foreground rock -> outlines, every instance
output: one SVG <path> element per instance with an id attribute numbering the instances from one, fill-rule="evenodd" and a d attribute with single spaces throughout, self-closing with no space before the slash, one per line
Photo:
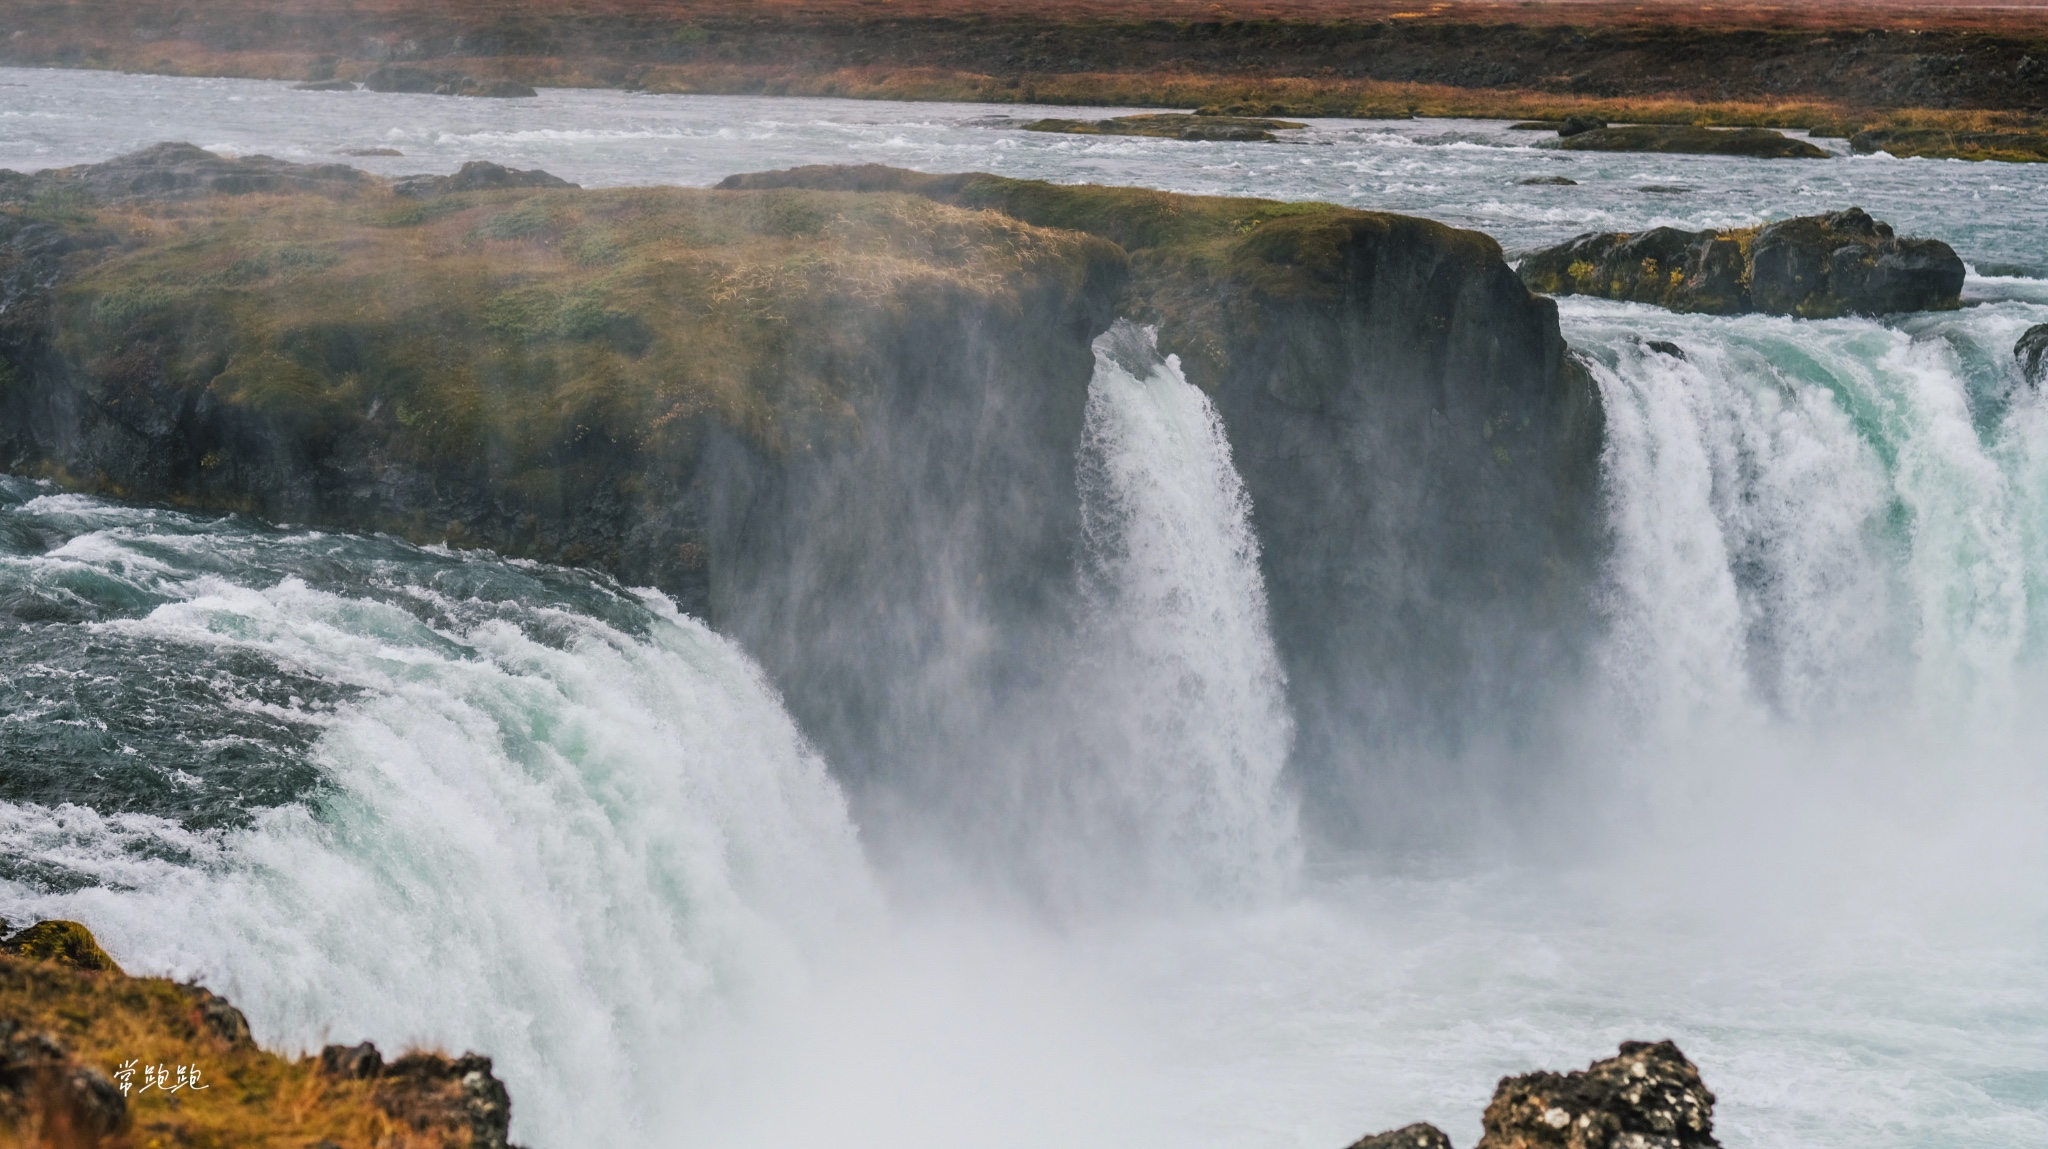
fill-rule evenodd
<path id="1" fill-rule="evenodd" d="M 1622 1043 L 1617 1056 L 1592 1063 L 1587 1070 L 1564 1073 L 1538 1072 L 1501 1079 L 1482 1119 L 1483 1133 L 1475 1149 L 1719 1149 L 1712 1132 L 1712 1110 L 1716 1100 L 1701 1080 L 1698 1070 L 1671 1041 Z M 1350 1149 L 1451 1149 L 1450 1139 L 1434 1126 L 1422 1124 L 1361 1139 Z"/>
<path id="2" fill-rule="evenodd" d="M 2030 384 L 2037 387 L 2048 381 L 2048 324 L 2041 324 L 2033 327 L 2023 334 L 2014 346 L 2014 356 L 2020 367 L 2024 379 Z"/>
<path id="3" fill-rule="evenodd" d="M 392 194 L 403 197 L 418 199 L 432 198 L 463 192 L 525 188 L 576 188 L 577 185 L 539 169 L 512 169 L 486 161 L 468 161 L 456 173 L 447 176 L 421 175 L 400 178 L 391 185 Z"/>
<path id="4" fill-rule="evenodd" d="M 1593 127 L 1573 124 L 1569 119 L 1560 129 L 1560 139 L 1548 145 L 1568 150 L 1721 155 L 1760 158 L 1828 158 L 1830 153 L 1806 141 L 1793 139 L 1775 130 L 1757 128 L 1717 129 L 1687 125 L 1635 125 L 1620 127 Z"/>
<path id="5" fill-rule="evenodd" d="M 0 203 L 43 197 L 77 196 L 104 206 L 146 201 L 162 203 L 222 196 L 299 193 L 350 196 L 375 186 L 374 179 L 358 169 L 341 164 L 298 164 L 261 155 L 236 158 L 222 156 L 185 143 L 164 143 L 102 163 L 48 171 L 29 176 L 0 170 Z"/>
<path id="6" fill-rule="evenodd" d="M 508 1149 L 510 1099 L 487 1057 L 413 1052 L 387 1065 L 367 1043 L 367 1057 L 285 1059 L 256 1047 L 239 1010 L 200 986 L 123 975 L 82 924 L 54 920 L 36 924 L 0 943 L 0 1143 L 89 1149 L 137 1144 L 208 1145 L 323 1145 L 341 1149 L 393 1145 L 393 1123 L 420 1149 Z M 164 1068 L 162 1085 L 147 1071 Z"/>
<path id="7" fill-rule="evenodd" d="M 1192 141 L 1269 142 L 1277 139 L 1273 132 L 1304 129 L 1307 124 L 1279 119 L 1244 117 L 1227 115 L 1162 113 L 1135 115 L 1095 121 L 1063 119 L 1044 119 L 1025 125 L 1023 130 L 1086 135 L 1116 135 L 1166 138 Z"/>
<path id="8" fill-rule="evenodd" d="M 1524 258 L 1518 272 L 1531 289 L 1549 294 L 1583 294 L 1710 314 L 1761 313 L 1814 318 L 1957 309 L 1966 268 L 1950 246 L 1935 239 L 1899 239 L 1890 227 L 1855 207 L 1845 211 L 1782 221 L 1756 229 L 1690 232 L 1666 227 L 1640 233 L 1591 233 Z"/>

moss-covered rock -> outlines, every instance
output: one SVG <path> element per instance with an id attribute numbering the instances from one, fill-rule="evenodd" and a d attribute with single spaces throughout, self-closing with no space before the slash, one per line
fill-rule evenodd
<path id="1" fill-rule="evenodd" d="M 90 1149 L 152 1144 L 290 1149 L 316 1144 L 352 1149 L 399 1145 L 428 1149 L 506 1149 L 511 1100 L 485 1056 L 410 1052 L 385 1071 L 359 1078 L 330 1073 L 318 1058 L 285 1059 L 252 1043 L 238 1009 L 203 988 L 161 978 L 127 977 L 109 958 L 102 969 L 0 949 L 0 1143 Z M 68 949 L 104 955 L 86 927 L 70 922 L 42 922 L 17 937 L 65 937 Z"/>
<path id="2" fill-rule="evenodd" d="M 1915 157 L 2014 162 L 2048 162 L 2048 129 L 2016 130 L 1966 130 L 1914 127 L 1891 127 L 1859 130 L 1848 136 L 1852 151 L 1865 154 L 1884 152 L 1899 158 Z"/>
<path id="3" fill-rule="evenodd" d="M 1122 135 L 1200 141 L 1244 142 L 1269 142 L 1277 139 L 1273 132 L 1305 129 L 1306 124 L 1278 119 L 1212 114 L 1159 113 L 1132 115 L 1102 120 L 1044 119 L 1024 125 L 1026 131 L 1087 135 Z"/>
<path id="4" fill-rule="evenodd" d="M 1570 123 L 1560 129 L 1560 138 L 1549 146 L 1570 150 L 1721 155 L 1760 158 L 1828 158 L 1829 152 L 1808 142 L 1788 137 L 1778 131 L 1761 128 L 1718 129 L 1691 125 L 1638 125 L 1571 129 Z"/>
<path id="5" fill-rule="evenodd" d="M 1641 233 L 1590 233 L 1524 258 L 1518 273 L 1532 289 L 1551 294 L 1583 294 L 1711 314 L 1762 313 L 1817 318 L 1958 308 L 1965 267 L 1952 248 L 1936 239 L 1902 239 L 1859 208 L 1781 221 L 1759 228 L 1693 232 L 1664 227 Z"/>
<path id="6" fill-rule="evenodd" d="M 122 974 L 121 968 L 99 946 L 88 928 L 76 922 L 61 920 L 45 920 L 29 927 L 0 943 L 0 951 L 35 960 L 53 962 L 86 971 Z"/>

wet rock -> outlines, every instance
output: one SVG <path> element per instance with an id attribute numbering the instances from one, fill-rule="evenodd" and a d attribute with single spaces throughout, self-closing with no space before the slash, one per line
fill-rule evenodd
<path id="1" fill-rule="evenodd" d="M 1435 1126 L 1425 1123 L 1416 1123 L 1399 1129 L 1366 1136 L 1353 1144 L 1349 1149 L 1453 1149 L 1452 1143 L 1447 1135 Z"/>
<path id="2" fill-rule="evenodd" d="M 1782 221 L 1757 229 L 1691 232 L 1665 227 L 1641 233 L 1590 233 L 1525 257 L 1517 271 L 1531 289 L 1550 294 L 1583 294 L 1658 305 L 1679 311 L 1718 314 L 1762 313 L 1817 318 L 1958 308 L 1965 267 L 1951 247 L 1935 239 L 1899 239 L 1891 228 L 1854 207 L 1846 211 Z"/>
<path id="3" fill-rule="evenodd" d="M 1523 186 L 1578 186 L 1578 181 L 1562 176 L 1545 176 L 1541 177 L 1531 177 L 1523 179 L 1517 182 Z"/>
<path id="4" fill-rule="evenodd" d="M 127 1128 L 129 1122 L 126 1101 L 118 1088 L 99 1070 L 76 1061 L 53 1034 L 30 1032 L 16 1019 L 0 1017 L 0 1125 L 15 1126 L 30 1122 L 41 1126 L 45 1145 L 90 1146 Z"/>
<path id="5" fill-rule="evenodd" d="M 1603 119 L 1587 115 L 1569 115 L 1558 126 L 1557 133 L 1560 138 L 1568 138 L 1582 135 L 1589 132 L 1606 129 L 1609 124 Z"/>
<path id="6" fill-rule="evenodd" d="M 1756 128 L 1716 129 L 1687 125 L 1634 125 L 1615 128 L 1588 128 L 1568 135 L 1561 129 L 1558 142 L 1542 145 L 1574 150 L 1725 155 L 1758 158 L 1829 158 L 1828 152 L 1804 140 L 1792 139 L 1775 130 Z"/>
<path id="7" fill-rule="evenodd" d="M 2023 376 L 2029 384 L 2038 387 L 2048 380 L 2048 323 L 2031 327 L 2015 344 L 2014 354 Z"/>
<path id="8" fill-rule="evenodd" d="M 1144 114 L 1096 121 L 1045 119 L 1024 125 L 1022 130 L 1072 134 L 1141 136 L 1195 141 L 1268 142 L 1278 139 L 1273 132 L 1305 129 L 1306 124 L 1286 120 L 1222 115 Z"/>
<path id="9" fill-rule="evenodd" d="M 327 79 L 302 82 L 294 85 L 292 90 L 321 92 L 354 91 L 359 87 L 355 82 L 341 79 Z"/>
<path id="10" fill-rule="evenodd" d="M 343 164 L 298 164 L 262 155 L 235 158 L 225 157 L 187 143 L 166 142 L 98 164 L 39 172 L 0 187 L 0 198 L 17 199 L 53 192 L 74 194 L 102 203 L 198 199 L 213 195 L 307 192 L 346 196 L 374 186 L 372 176 Z"/>
<path id="11" fill-rule="evenodd" d="M 459 171 L 449 176 L 421 175 L 405 177 L 394 183 L 392 190 L 395 195 L 410 198 L 431 198 L 458 192 L 515 188 L 574 188 L 579 186 L 539 169 L 523 170 L 511 169 L 486 161 L 469 161 Z"/>
<path id="12" fill-rule="evenodd" d="M 1652 1042 L 1623 1041 L 1618 1056 L 1592 1063 L 1587 1070 L 1567 1073 L 1538 1072 L 1502 1079 L 1483 1117 L 1483 1135 L 1476 1149 L 1718 1149 L 1712 1133 L 1712 1110 L 1716 1098 L 1704 1085 L 1696 1068 L 1671 1041 Z"/>
<path id="13" fill-rule="evenodd" d="M 79 923 L 62 920 L 45 920 L 29 927 L 0 944 L 0 951 L 38 960 L 49 961 L 87 971 L 121 973 L 120 967 L 98 944 L 89 930 Z"/>
<path id="14" fill-rule="evenodd" d="M 505 1086 L 493 1075 L 491 1058 L 470 1053 L 455 1059 L 431 1053 L 410 1053 L 387 1066 L 375 1095 L 380 1106 L 417 1130 L 467 1128 L 472 1149 L 507 1149 L 511 1102 Z"/>
<path id="15" fill-rule="evenodd" d="M 1645 348 L 1653 352 L 1682 360 L 1688 359 L 1685 353 L 1677 344 L 1662 340 L 1649 340 L 1644 343 Z"/>
<path id="16" fill-rule="evenodd" d="M 332 1044 L 324 1047 L 320 1055 L 320 1061 L 323 1072 L 340 1079 L 359 1080 L 376 1078 L 382 1074 L 384 1067 L 383 1057 L 373 1042 L 364 1042 L 354 1046 Z"/>

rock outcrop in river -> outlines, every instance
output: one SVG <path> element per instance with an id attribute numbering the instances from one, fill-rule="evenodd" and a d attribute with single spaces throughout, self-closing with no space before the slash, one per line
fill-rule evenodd
<path id="1" fill-rule="evenodd" d="M 2040 324 L 2027 330 L 2015 344 L 2014 355 L 2024 377 L 2029 384 L 2038 387 L 2048 380 L 2048 324 Z"/>
<path id="2" fill-rule="evenodd" d="M 384 181 L 164 147 L 108 165 L 0 182 L 0 465 L 98 493 L 358 529 L 600 568 L 665 590 L 749 647 L 839 770 L 856 779 L 903 751 L 884 732 L 929 729 L 949 698 L 1012 689 L 1043 665 L 1042 639 L 1070 617 L 1078 541 L 1075 451 L 1094 361 L 1089 342 L 1121 314 L 1152 323 L 1221 412 L 1252 502 L 1277 637 L 1300 727 L 1298 759 L 1331 818 L 1374 807 L 1357 764 L 1384 750 L 1382 730 L 1406 730 L 1449 760 L 1473 721 L 1536 736 L 1516 720 L 1570 661 L 1593 557 L 1599 413 L 1590 380 L 1567 359 L 1552 304 L 1523 288 L 1491 239 L 1426 221 L 1334 207 L 863 168 L 804 170 L 731 180 L 725 190 L 562 188 L 455 179 L 421 199 L 400 196 Z M 143 195 L 158 170 L 168 198 Z"/>
<path id="3" fill-rule="evenodd" d="M 1715 1095 L 1704 1086 L 1697 1069 L 1670 1040 L 1655 1042 L 1625 1041 L 1615 1057 L 1593 1062 L 1586 1070 L 1563 1073 L 1541 1071 L 1501 1079 L 1482 1119 L 1484 1133 L 1474 1149 L 1719 1149 L 1711 1130 Z M 1432 1125 L 1420 1124 L 1358 1140 L 1350 1149 L 1451 1149 L 1451 1140 Z"/>
<path id="4" fill-rule="evenodd" d="M 1531 289 L 1550 294 L 1584 294 L 1711 314 L 1759 313 L 1818 318 L 1959 308 L 1965 267 L 1950 245 L 1935 239 L 1904 239 L 1857 207 L 1845 211 L 1780 221 L 1758 228 L 1692 232 L 1666 227 L 1639 233 L 1590 233 L 1525 257 L 1518 272 Z"/>

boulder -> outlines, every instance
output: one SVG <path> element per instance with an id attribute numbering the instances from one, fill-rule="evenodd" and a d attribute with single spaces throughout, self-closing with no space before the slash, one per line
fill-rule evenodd
<path id="1" fill-rule="evenodd" d="M 1725 155 L 1759 158 L 1829 158 L 1829 152 L 1803 140 L 1793 139 L 1773 130 L 1757 128 L 1715 129 L 1690 125 L 1635 125 L 1620 127 L 1585 127 L 1569 132 L 1573 121 L 1567 120 L 1558 141 L 1542 145 L 1574 150 Z"/>
<path id="2" fill-rule="evenodd" d="M 354 1046 L 331 1044 L 324 1047 L 319 1057 L 322 1071 L 330 1076 L 346 1080 L 364 1080 L 378 1078 L 384 1071 L 383 1057 L 375 1044 L 367 1041 Z"/>
<path id="3" fill-rule="evenodd" d="M 1606 121 L 1593 115 L 1568 115 L 1557 128 L 1557 135 L 1561 138 L 1575 137 L 1589 132 L 1609 128 Z"/>
<path id="4" fill-rule="evenodd" d="M 1899 239 L 1890 227 L 1855 207 L 1845 211 L 1782 221 L 1757 229 L 1691 232 L 1665 227 L 1641 233 L 1590 233 L 1525 257 L 1518 270 L 1524 282 L 1536 291 L 1552 294 L 1584 294 L 1709 314 L 1761 313 L 1818 318 L 1959 308 L 1965 266 L 1951 247 L 1935 239 Z"/>
<path id="5" fill-rule="evenodd" d="M 404 177 L 393 184 L 392 192 L 400 197 L 426 199 L 458 192 L 515 188 L 574 188 L 579 186 L 539 169 L 522 170 L 512 169 L 487 161 L 469 161 L 455 173 L 447 176 L 423 175 Z"/>
<path id="6" fill-rule="evenodd" d="M 43 1135 L 36 1145 L 91 1146 L 126 1129 L 130 1122 L 126 1100 L 120 1089 L 99 1070 L 76 1059 L 54 1034 L 32 1031 L 13 1018 L 0 1018 L 0 1129 L 18 1130 L 25 1126 L 40 1126 Z"/>
<path id="7" fill-rule="evenodd" d="M 1712 1130 L 1713 1093 L 1704 1086 L 1697 1069 L 1672 1042 L 1622 1042 L 1618 1056 L 1592 1063 L 1587 1070 L 1566 1073 L 1538 1072 L 1502 1079 L 1483 1117 L 1483 1134 L 1476 1149 L 1718 1149 Z"/>
<path id="8" fill-rule="evenodd" d="M 1354 1143 L 1349 1149 L 1454 1149 L 1448 1135 L 1429 1123 L 1416 1123 L 1399 1129 L 1366 1136 Z"/>
<path id="9" fill-rule="evenodd" d="M 2014 354 L 2023 376 L 2029 384 L 2039 388 L 2048 378 L 2048 323 L 2031 327 L 2015 344 Z"/>
<path id="10" fill-rule="evenodd" d="M 448 1130 L 468 1128 L 470 1149 L 509 1149 L 510 1097 L 504 1085 L 494 1074 L 491 1058 L 470 1053 L 455 1059 L 438 1054 L 417 1052 L 404 1055 L 384 1068 L 375 1096 L 379 1107 L 418 1130 Z"/>

